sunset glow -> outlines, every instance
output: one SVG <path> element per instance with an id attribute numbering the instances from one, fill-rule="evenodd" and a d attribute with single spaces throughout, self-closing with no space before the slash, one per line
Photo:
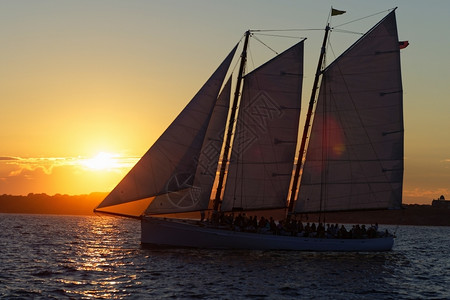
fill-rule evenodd
<path id="1" fill-rule="evenodd" d="M 57 194 L 88 194 L 95 191 L 102 192 L 109 192 L 120 180 L 138 161 L 139 157 L 122 155 L 105 152 L 100 152 L 92 157 L 49 157 L 45 158 L 39 157 L 0 157 L 0 194 L 26 195 L 29 193 L 46 193 L 50 195 Z"/>
<path id="2" fill-rule="evenodd" d="M 118 159 L 119 155 L 105 152 L 99 152 L 96 156 L 88 159 L 82 159 L 80 162 L 82 165 L 90 169 L 95 170 L 104 170 L 116 168 L 120 167 L 120 165 Z"/>
<path id="3" fill-rule="evenodd" d="M 83 1 L 55 1 L 45 2 L 25 0 L 0 2 L 0 36 L 4 45 L 1 50 L 0 93 L 2 116 L 0 123 L 0 194 L 26 195 L 30 193 L 65 194 L 81 194 L 93 192 L 107 192 L 113 189 L 181 111 L 241 37 L 246 29 L 322 29 L 333 1 L 293 1 L 280 3 L 268 1 L 259 2 L 258 14 L 244 14 L 243 10 L 253 10 L 253 4 L 236 5 L 225 1 L 202 2 L 202 10 L 195 9 L 190 2 L 176 1 L 177 5 L 163 1 L 132 1 L 134 5 L 125 5 L 120 1 L 107 2 L 99 1 L 89 2 L 89 10 Z M 398 5 L 397 18 L 400 39 L 410 41 L 410 45 L 402 51 L 401 57 L 404 99 L 405 159 L 403 194 L 405 203 L 427 203 L 443 194 L 450 198 L 450 133 L 449 129 L 450 93 L 446 72 L 450 67 L 450 60 L 444 59 L 450 46 L 450 40 L 435 38 L 447 27 L 450 2 L 443 1 L 433 7 L 404 0 L 394 3 L 372 1 L 360 6 L 358 1 L 349 0 L 340 4 L 347 13 L 336 17 L 334 25 L 342 29 L 331 32 L 332 50 L 327 52 L 327 64 L 360 37 L 353 29 L 363 32 L 379 20 L 380 15 L 366 16 Z M 264 36 L 261 41 L 250 41 L 249 71 L 265 60 L 293 45 L 296 39 L 305 37 L 305 62 L 301 118 L 299 125 L 303 125 L 324 30 L 309 30 L 278 36 Z M 330 151 L 339 156 L 346 150 L 335 135 Z M 425 15 L 427 22 L 416 23 Z"/>

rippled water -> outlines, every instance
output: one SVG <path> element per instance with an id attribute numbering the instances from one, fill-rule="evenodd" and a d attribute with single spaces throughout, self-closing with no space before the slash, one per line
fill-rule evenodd
<path id="1" fill-rule="evenodd" d="M 241 299 L 245 298 L 258 299 L 321 299 L 450 299 L 450 227 L 425 227 L 403 226 L 397 228 L 397 239 L 393 251 L 385 253 L 325 253 L 274 251 L 240 251 L 173 249 L 147 249 L 140 246 L 140 221 L 119 218 L 92 216 L 57 216 L 0 214 L 0 297 L 7 298 L 61 299 L 68 298 L 95 299 L 99 298 L 174 299 Z"/>

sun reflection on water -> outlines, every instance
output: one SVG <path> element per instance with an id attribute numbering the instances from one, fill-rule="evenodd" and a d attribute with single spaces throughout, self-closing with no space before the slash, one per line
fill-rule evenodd
<path id="1" fill-rule="evenodd" d="M 137 249 L 137 244 L 133 245 L 134 249 L 130 249 L 126 239 L 120 234 L 128 229 L 123 228 L 124 222 L 122 219 L 107 217 L 95 217 L 91 218 L 80 219 L 74 228 L 77 240 L 73 247 L 72 252 L 76 255 L 66 260 L 66 268 L 74 270 L 72 275 L 58 280 L 65 286 L 64 293 L 70 296 L 95 299 L 100 298 L 115 299 L 122 298 L 127 294 L 122 286 L 132 284 L 136 278 L 136 274 L 128 274 L 125 272 L 126 266 L 133 265 L 133 262 L 128 259 L 131 253 Z"/>

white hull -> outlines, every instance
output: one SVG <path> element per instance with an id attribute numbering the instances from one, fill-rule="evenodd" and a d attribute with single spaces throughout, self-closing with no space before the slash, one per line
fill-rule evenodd
<path id="1" fill-rule="evenodd" d="M 200 226 L 191 221 L 186 221 L 175 219 L 144 217 L 141 222 L 141 244 L 148 245 L 186 247 L 216 249 L 238 249 L 261 250 L 287 250 L 310 251 L 346 251 L 344 252 L 388 251 L 392 249 L 394 241 L 393 237 L 389 237 L 365 239 L 335 239 L 298 237 L 239 232 L 228 230 Z"/>

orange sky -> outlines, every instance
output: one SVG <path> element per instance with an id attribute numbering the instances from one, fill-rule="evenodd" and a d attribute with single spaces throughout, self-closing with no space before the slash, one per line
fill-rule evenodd
<path id="1" fill-rule="evenodd" d="M 331 0 L 316 2 L 303 0 L 284 2 L 253 0 L 239 2 L 194 0 L 190 1 L 94 1 L 25 1 L 0 1 L 0 99 L 1 103 L 0 134 L 0 194 L 56 193 L 79 194 L 110 191 L 188 102 L 224 57 L 239 40 L 246 29 L 289 28 L 323 28 L 330 6 L 335 3 Z M 448 75 L 450 61 L 446 59 L 450 42 L 444 37 L 450 22 L 447 16 L 450 6 L 449 1 L 435 1 L 432 8 L 421 2 L 382 0 L 363 4 L 355 0 L 342 0 L 339 6 L 348 12 L 337 19 L 342 23 L 397 6 L 400 39 L 410 40 L 410 46 L 402 51 L 405 121 L 405 158 L 404 203 L 427 203 L 443 194 L 450 198 L 450 109 Z M 307 37 L 303 109 L 307 105 L 322 32 L 311 31 L 300 34 Z M 332 34 L 333 50 L 336 55 L 358 36 L 344 37 L 344 42 L 337 42 L 341 36 Z M 109 161 L 101 166 L 87 162 L 103 152 Z M 290 39 L 275 47 L 278 52 L 293 44 L 295 40 Z M 253 52 L 249 63 L 259 60 Z M 379 17 L 367 21 L 371 26 Z"/>

